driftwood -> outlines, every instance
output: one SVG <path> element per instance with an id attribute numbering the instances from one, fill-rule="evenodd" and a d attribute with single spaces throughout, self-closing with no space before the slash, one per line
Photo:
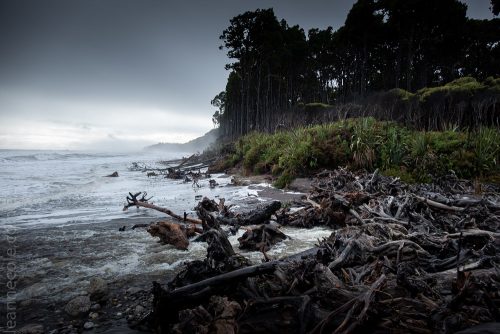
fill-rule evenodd
<path id="1" fill-rule="evenodd" d="M 260 224 L 260 225 L 249 228 L 239 240 L 241 249 L 258 250 L 264 252 L 269 250 L 273 245 L 282 240 L 286 239 L 286 236 L 274 225 L 267 224 L 272 214 L 280 208 L 281 203 L 277 201 L 264 205 L 260 206 L 248 212 L 237 215 L 225 204 L 225 199 L 220 199 L 219 203 L 204 197 L 199 203 L 195 209 L 199 219 L 188 217 L 185 213 L 183 218 L 166 208 L 160 207 L 148 202 L 153 197 L 147 198 L 147 193 L 140 192 L 135 194 L 130 193 L 127 197 L 127 203 L 124 207 L 124 211 L 133 206 L 149 208 L 166 214 L 176 219 L 182 223 L 190 223 L 196 225 L 201 225 L 202 228 L 177 224 L 173 222 L 159 222 L 148 227 L 148 231 L 152 236 L 160 238 L 160 241 L 166 244 L 170 244 L 179 249 L 187 250 L 189 243 L 189 238 L 213 229 L 220 230 L 221 225 L 230 225 L 235 232 L 240 225 L 249 225 Z M 206 236 L 202 235 L 196 241 L 206 241 Z M 124 231 L 125 227 L 119 230 Z"/>
<path id="2" fill-rule="evenodd" d="M 232 212 L 224 204 L 224 199 L 221 199 L 219 203 L 204 197 L 199 203 L 196 208 L 197 213 L 203 223 L 205 229 L 213 228 L 218 230 L 222 224 L 231 226 L 230 230 L 234 235 L 240 226 L 246 226 L 253 225 L 245 229 L 247 230 L 238 240 L 240 244 L 240 249 L 253 250 L 265 252 L 269 250 L 273 245 L 287 238 L 287 236 L 279 230 L 277 225 L 269 224 L 271 216 L 281 207 L 281 202 L 275 201 L 258 207 L 251 211 L 237 215 Z"/>
<path id="3" fill-rule="evenodd" d="M 211 178 L 210 174 L 207 172 L 201 172 L 201 170 L 207 168 L 214 160 L 213 158 L 202 160 L 199 155 L 194 154 L 190 156 L 179 161 L 167 161 L 162 163 L 168 166 L 165 171 L 166 178 L 175 179 L 184 179 L 185 183 L 188 180 L 192 180 L 194 185 L 199 186 L 197 182 L 203 178 Z"/>
<path id="4" fill-rule="evenodd" d="M 150 166 L 143 163 L 133 162 L 129 169 L 129 170 L 143 172 L 149 177 L 153 177 L 162 175 L 166 178 L 175 179 L 179 179 L 179 180 L 188 178 L 191 182 L 193 178 L 201 179 L 202 178 L 210 178 L 210 174 L 207 172 L 201 172 L 201 170 L 207 168 L 214 160 L 214 158 L 207 159 L 197 154 L 181 159 L 177 159 L 168 161 L 161 161 L 158 163 L 167 166 L 163 168 Z"/>
<path id="5" fill-rule="evenodd" d="M 143 207 L 155 210 L 166 214 L 180 221 L 187 222 L 194 224 L 201 224 L 201 221 L 187 216 L 186 214 L 182 217 L 174 213 L 169 209 L 157 206 L 147 202 L 153 197 L 147 198 L 147 194 L 145 191 L 144 193 L 140 192 L 133 194 L 129 192 L 129 196 L 126 197 L 127 202 L 124 206 L 123 211 L 126 211 L 130 207 L 134 206 L 139 207 Z M 138 198 L 142 193 L 142 197 L 138 199 Z"/>
<path id="6" fill-rule="evenodd" d="M 286 239 L 287 237 L 284 233 L 280 231 L 276 225 L 272 224 L 264 224 L 248 228 L 245 232 L 238 240 L 240 249 L 253 250 L 265 252 L 269 250 L 276 243 Z"/>
<path id="7" fill-rule="evenodd" d="M 281 206 L 281 202 L 275 201 L 258 206 L 252 210 L 247 212 L 236 214 L 228 209 L 231 208 L 224 205 L 224 198 L 218 203 L 205 197 L 199 203 L 196 209 L 198 215 L 202 221 L 206 223 L 211 227 L 216 227 L 222 225 L 238 226 L 257 225 L 268 223 L 271 217 Z"/>
<path id="8" fill-rule="evenodd" d="M 292 333 L 355 333 L 359 332 L 472 333 L 497 327 L 491 323 L 500 322 L 500 231 L 499 188 L 483 184 L 483 196 L 474 195 L 474 183 L 451 177 L 439 179 L 433 185 L 407 185 L 396 179 L 379 174 L 353 173 L 341 169 L 322 173 L 307 200 L 296 210 L 282 209 L 275 213 L 280 223 L 299 226 L 325 225 L 335 227 L 335 231 L 311 250 L 295 256 L 253 265 L 234 252 L 220 226 L 228 222 L 237 225 L 245 220 L 225 209 L 225 205 L 205 199 L 199 205 L 199 216 L 203 223 L 205 240 L 209 245 L 205 261 L 192 261 L 167 284 L 154 283 L 153 292 L 154 297 L 153 308 L 142 324 L 157 333 L 185 332 Z"/>
<path id="9" fill-rule="evenodd" d="M 201 230 L 196 228 L 194 225 L 190 226 L 186 226 L 170 222 L 165 221 L 161 221 L 156 223 L 149 226 L 147 230 L 153 237 L 159 237 L 161 242 L 167 244 L 172 244 L 175 248 L 183 250 L 187 250 L 189 243 L 188 239 L 192 237 L 201 232 Z"/>

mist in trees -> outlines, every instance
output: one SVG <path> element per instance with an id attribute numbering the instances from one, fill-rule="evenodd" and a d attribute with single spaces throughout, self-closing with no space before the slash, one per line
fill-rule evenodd
<path id="1" fill-rule="evenodd" d="M 488 76 L 500 77 L 500 19 L 484 20 L 470 19 L 466 17 L 467 6 L 456 0 L 377 0 L 358 0 L 347 15 L 344 25 L 335 31 L 330 27 L 323 29 L 312 29 L 306 32 L 297 25 L 290 25 L 284 20 L 279 20 L 272 9 L 260 9 L 239 15 L 230 20 L 230 25 L 221 34 L 221 49 L 225 50 L 232 62 L 226 65 L 229 74 L 225 91 L 217 95 L 211 103 L 218 109 L 213 118 L 214 124 L 219 124 L 223 136 L 236 137 L 251 131 L 273 131 L 285 110 L 310 103 L 335 104 L 356 101 L 377 92 L 398 88 L 414 93 L 423 88 L 439 86 L 458 78 L 470 75 L 484 81 Z M 498 15 L 499 5 L 497 0 L 491 0 L 491 11 Z"/>

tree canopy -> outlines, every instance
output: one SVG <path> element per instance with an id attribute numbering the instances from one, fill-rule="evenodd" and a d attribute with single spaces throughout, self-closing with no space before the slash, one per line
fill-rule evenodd
<path id="1" fill-rule="evenodd" d="M 225 68 L 230 71 L 225 91 L 217 96 L 211 103 L 218 109 L 214 117 L 214 123 L 220 124 L 224 136 L 236 137 L 251 131 L 271 131 L 279 121 L 280 112 L 301 104 L 316 103 L 328 104 L 349 102 L 379 91 L 401 88 L 409 92 L 415 92 L 425 87 L 435 87 L 464 76 L 473 76 L 480 80 L 500 76 L 500 19 L 484 20 L 470 19 L 466 17 L 467 6 L 458 0 L 358 0 L 347 15 L 344 25 L 335 31 L 330 27 L 323 29 L 311 29 L 307 33 L 297 25 L 291 26 L 284 19 L 279 20 L 272 9 L 260 9 L 243 13 L 230 20 L 230 25 L 220 35 L 221 47 L 232 61 Z M 491 0 L 491 10 L 498 15 L 498 1 Z"/>

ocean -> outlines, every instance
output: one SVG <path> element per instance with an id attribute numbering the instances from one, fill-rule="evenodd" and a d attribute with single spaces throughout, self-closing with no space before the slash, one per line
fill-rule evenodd
<path id="1" fill-rule="evenodd" d="M 152 279 L 164 282 L 175 273 L 186 260 L 205 258 L 207 244 L 191 242 L 188 251 L 180 251 L 169 245 L 162 245 L 142 228 L 131 230 L 133 224 L 153 222 L 168 218 L 163 214 L 152 210 L 131 208 L 127 211 L 122 210 L 128 192 L 146 191 L 156 205 L 166 207 L 179 214 L 186 212 L 192 216 L 200 195 L 215 199 L 225 198 L 227 204 L 234 204 L 233 210 L 243 209 L 271 199 L 261 196 L 260 191 L 271 185 L 233 186 L 228 175 L 221 174 L 211 175 L 220 185 L 212 190 L 208 185 L 208 179 L 199 181 L 200 187 L 195 187 L 190 183 L 158 177 L 147 177 L 145 172 L 131 169 L 134 162 L 141 166 L 164 167 L 160 162 L 177 158 L 182 155 L 156 152 L 145 152 L 117 154 L 64 151 L 46 151 L 0 150 L 0 232 L 2 239 L 0 246 L 0 267 L 4 273 L 14 271 L 16 286 L 12 289 L 6 287 L 7 276 L 3 275 L 0 282 L 0 302 L 5 303 L 9 297 L 14 300 L 19 307 L 64 302 L 77 295 L 84 294 L 92 277 L 101 277 L 111 284 L 118 282 L 129 285 L 149 285 Z M 304 250 L 313 246 L 319 238 L 327 236 L 332 232 L 325 228 L 316 228 L 307 231 L 284 227 L 283 232 L 291 237 L 277 245 L 268 254 L 275 258 Z M 262 254 L 255 252 L 240 252 L 256 263 L 262 260 Z M 244 231 L 238 234 L 229 238 L 237 252 L 237 239 Z M 116 171 L 120 177 L 104 177 Z M 126 231 L 119 232 L 119 228 L 124 226 Z"/>

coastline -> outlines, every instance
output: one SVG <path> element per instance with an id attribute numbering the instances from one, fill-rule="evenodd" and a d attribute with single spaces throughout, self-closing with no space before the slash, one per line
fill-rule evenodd
<path id="1" fill-rule="evenodd" d="M 314 291 L 325 288 L 320 281 L 334 279 L 336 288 L 356 298 L 353 291 L 365 291 L 369 284 L 378 282 L 377 289 L 385 288 L 385 280 L 395 280 L 393 261 L 414 261 L 410 255 L 416 250 L 422 252 L 418 258 L 435 257 L 433 242 L 427 245 L 427 241 L 450 236 L 455 243 L 460 236 L 460 231 L 447 211 L 451 201 L 478 203 L 482 201 L 499 201 L 499 188 L 485 188 L 484 196 L 473 195 L 474 187 L 471 182 L 455 179 L 443 179 L 442 183 L 433 185 L 407 185 L 396 179 L 377 174 L 355 173 L 341 169 L 321 173 L 321 177 L 297 179 L 284 191 L 271 186 L 272 176 L 266 175 L 251 176 L 211 174 L 222 183 L 214 192 L 207 192 L 215 199 L 222 194 L 233 194 L 226 203 L 235 205 L 235 212 L 248 212 L 258 208 L 260 204 L 280 200 L 284 210 L 274 217 L 282 226 L 281 231 L 290 238 L 276 244 L 265 254 L 258 251 L 237 251 L 237 256 L 248 259 L 249 268 L 265 266 L 266 261 L 279 264 L 288 277 L 294 277 Z M 24 263 L 32 263 L 34 276 L 19 275 L 18 288 L 24 290 L 16 305 L 18 329 L 25 333 L 79 333 L 83 331 L 93 333 L 138 333 L 128 325 L 143 326 L 159 320 L 163 331 L 171 326 L 186 326 L 185 322 L 173 323 L 177 311 L 184 312 L 181 307 L 175 309 L 171 320 L 160 320 L 153 314 L 165 314 L 152 299 L 162 297 L 158 286 L 173 292 L 178 290 L 166 287 L 172 282 L 180 280 L 180 291 L 191 288 L 189 282 L 182 282 L 183 272 L 210 256 L 210 243 L 191 242 L 188 251 L 177 250 L 171 246 L 161 244 L 143 229 L 130 229 L 135 224 L 170 219 L 153 214 L 140 217 L 128 216 L 98 224 L 85 223 L 18 229 L 18 254 L 24 254 L 36 244 L 37 258 L 18 258 L 20 271 L 30 272 L 29 268 L 23 268 Z M 291 288 L 297 283 L 272 281 L 281 276 L 257 275 L 254 279 L 261 280 L 261 284 L 284 284 L 283 291 L 274 295 L 276 300 L 293 301 L 304 293 Z M 353 267 L 343 256 L 352 242 L 362 242 L 355 247 L 369 247 L 350 260 L 357 264 Z M 375 265 L 381 261 L 378 255 L 371 254 L 372 249 L 385 248 L 384 243 L 399 245 L 395 248 L 388 246 L 386 267 Z M 184 188 L 189 187 L 189 193 L 194 196 L 197 192 L 196 188 L 180 181 L 157 179 L 165 187 L 169 184 Z M 238 238 L 249 230 L 246 226 L 228 239 L 234 251 L 239 247 Z M 362 270 L 361 277 L 369 277 L 350 287 L 354 278 L 342 273 L 345 267 L 352 273 Z M 482 239 L 486 247 L 495 247 L 498 232 L 479 230 L 494 239 Z M 418 216 L 433 211 L 432 220 L 412 221 L 411 214 Z M 235 302 L 242 303 L 241 296 L 231 289 L 224 293 Z M 188 306 L 211 307 L 212 299 L 202 299 Z M 477 227 L 463 227 L 474 238 L 474 231 L 486 228 L 482 222 L 477 221 Z M 377 221 L 379 208 L 388 213 L 390 222 Z M 443 241 L 447 255 L 452 253 L 457 244 Z M 449 277 L 436 278 L 437 289 L 449 283 Z M 318 294 L 307 295 L 317 302 L 328 296 L 324 291 Z M 479 280 L 489 277 L 488 271 L 476 271 Z M 474 210 L 474 206 L 454 207 L 452 211 Z M 299 277 L 293 268 L 310 267 Z M 440 196 L 425 199 L 430 188 Z M 314 251 L 304 253 L 302 258 L 293 255 L 314 247 Z M 69 315 L 76 302 L 81 311 Z M 241 281 L 235 280 L 228 287 L 240 287 Z M 376 304 L 389 291 L 377 294 Z M 203 187 L 208 187 L 208 178 L 200 181 Z M 452 195 L 456 186 L 465 190 Z M 453 255 L 443 263 L 449 262 L 459 258 Z M 389 202 L 397 206 L 388 209 L 384 206 Z M 427 262 L 423 262 L 424 273 L 429 270 Z M 314 276 L 302 281 L 306 272 Z M 250 303 L 259 301 L 249 294 Z M 368 198 L 372 198 L 371 206 L 365 206 Z M 411 247 L 402 253 L 392 251 Z M 448 265 L 437 264 L 439 268 L 448 269 Z M 398 205 L 408 208 L 399 213 Z M 372 268 L 373 273 L 368 275 L 365 268 Z M 434 224 L 434 220 L 444 222 L 441 226 Z M 495 210 L 494 204 L 490 209 L 486 207 L 479 210 Z M 310 228 L 296 227 L 297 222 Z M 413 194 L 409 205 L 408 192 Z M 194 281 L 204 282 L 203 276 Z M 439 292 L 448 297 L 449 291 Z M 179 198 L 179 205 L 187 202 Z M 154 290 L 152 282 L 159 282 Z M 214 291 L 214 299 L 221 294 Z M 334 189 L 321 195 L 328 188 Z M 415 232 L 421 237 L 413 238 Z"/>
<path id="2" fill-rule="evenodd" d="M 114 218 L 106 222 L 94 223 L 63 224 L 58 226 L 40 226 L 18 229 L 16 246 L 19 277 L 17 281 L 15 302 L 17 319 L 16 331 L 24 332 L 78 333 L 84 330 L 85 323 L 93 322 L 91 332 L 100 333 L 136 333 L 128 327 L 127 323 L 143 315 L 146 310 L 151 308 L 151 285 L 153 281 L 166 282 L 180 270 L 183 262 L 205 257 L 206 245 L 193 242 L 187 252 L 175 250 L 170 246 L 160 244 L 143 229 L 130 230 L 134 224 L 147 224 L 153 221 L 170 220 L 167 216 L 163 218 L 154 214 L 148 217 L 122 218 Z M 270 186 L 265 179 L 248 178 L 243 188 L 249 191 L 244 201 L 238 201 L 239 210 L 247 210 L 265 201 L 277 199 L 283 201 L 298 201 L 303 194 L 295 192 L 288 193 Z M 69 301 L 79 296 L 89 296 L 88 287 L 92 277 L 102 277 L 108 286 L 106 301 L 101 304 L 92 302 L 92 308 L 86 316 L 73 318 L 66 315 L 65 308 Z M 29 254 L 34 245 L 36 245 L 36 258 L 27 258 L 22 254 Z M 262 257 L 258 252 L 253 253 L 243 252 L 256 261 Z M 331 232 L 320 229 L 318 235 L 328 236 Z M 236 250 L 238 235 L 231 239 Z M 116 261 L 114 268 L 107 265 L 110 261 Z M 126 267 L 131 267 L 128 274 L 122 273 Z M 242 187 L 227 184 L 225 187 L 238 188 Z M 284 245 L 278 252 L 282 252 L 288 246 Z M 229 180 L 232 176 L 220 175 Z M 126 225 L 124 232 L 118 230 Z M 26 267 L 27 262 L 31 263 L 30 268 Z M 314 236 L 310 243 L 312 245 L 315 240 Z M 118 249 L 115 245 L 122 245 Z"/>

